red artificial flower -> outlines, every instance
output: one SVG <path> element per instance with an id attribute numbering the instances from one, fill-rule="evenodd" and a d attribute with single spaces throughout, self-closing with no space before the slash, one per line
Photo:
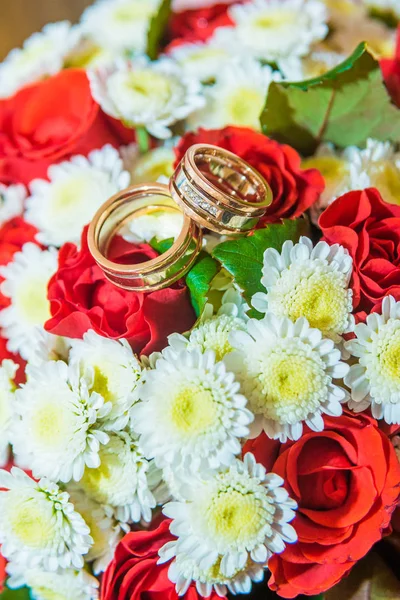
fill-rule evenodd
<path id="1" fill-rule="evenodd" d="M 337 584 L 350 570 L 388 530 L 392 513 L 398 500 L 400 491 L 400 466 L 393 447 L 388 439 L 378 427 L 375 420 L 363 414 L 356 416 L 347 413 L 339 417 L 325 417 L 325 429 L 321 432 L 308 431 L 296 442 L 290 442 L 279 446 L 278 457 L 270 470 L 284 478 L 286 489 L 299 505 L 293 525 L 298 535 L 298 542 L 287 546 L 284 552 L 271 558 L 268 565 L 272 574 L 269 584 L 270 588 L 285 598 L 295 598 L 298 594 L 317 595 Z M 254 452 L 257 461 L 263 463 L 270 450 L 270 442 L 264 433 L 256 439 L 247 443 L 244 450 Z"/>
<path id="2" fill-rule="evenodd" d="M 6 573 L 6 565 L 7 563 L 4 557 L 0 554 L 0 591 L 1 593 L 4 589 L 4 585 L 6 578 L 7 574 Z"/>
<path id="3" fill-rule="evenodd" d="M 55 162 L 75 154 L 88 154 L 91 150 L 102 147 L 106 142 L 118 147 L 121 142 L 121 134 L 113 126 L 112 122 L 100 109 L 99 105 L 93 100 L 88 79 L 84 69 L 67 69 L 49 78 L 25 87 L 9 98 L 0 100 L 0 181 L 7 183 L 21 183 L 28 184 L 33 178 L 46 178 L 48 167 Z"/>
<path id="4" fill-rule="evenodd" d="M 395 56 L 390 59 L 381 59 L 380 64 L 384 79 L 386 85 L 394 103 L 400 107 L 400 26 L 397 33 L 397 40 Z"/>
<path id="5" fill-rule="evenodd" d="M 175 539 L 169 532 L 169 520 L 163 520 L 157 529 L 150 531 L 140 531 L 127 533 L 117 546 L 114 558 L 104 573 L 101 590 L 101 600 L 180 600 L 201 600 L 193 584 L 183 597 L 178 597 L 174 585 L 168 578 L 168 564 L 157 565 L 159 549 L 166 543 Z M 208 600 L 218 600 L 219 596 L 213 592 Z"/>
<path id="6" fill-rule="evenodd" d="M 228 13 L 228 4 L 216 4 L 212 6 L 198 9 L 188 10 L 178 13 L 173 13 L 169 26 L 169 37 L 172 41 L 173 46 L 179 45 L 184 43 L 205 42 L 209 39 L 218 27 L 233 26 L 233 22 Z"/>
<path id="7" fill-rule="evenodd" d="M 210 130 L 200 129 L 195 133 L 188 133 L 182 139 L 176 150 L 177 164 L 191 145 L 199 143 L 206 143 L 215 145 L 233 152 L 246 161 L 261 173 L 271 187 L 273 195 L 273 202 L 258 226 L 284 218 L 294 219 L 300 216 L 318 199 L 324 188 L 324 180 L 319 171 L 315 169 L 302 170 L 300 156 L 294 149 L 289 146 L 281 144 L 251 129 L 242 127 L 229 126 L 218 130 Z"/>
<path id="8" fill-rule="evenodd" d="M 163 348 L 167 343 L 167 336 L 174 332 L 183 332 L 191 328 L 195 321 L 195 316 L 186 286 L 179 282 L 172 287 L 146 294 L 120 289 L 108 281 L 90 254 L 87 243 L 87 227 L 82 234 L 81 247 L 80 251 L 75 244 L 67 243 L 60 249 L 58 270 L 49 282 L 48 295 L 52 317 L 45 324 L 46 330 L 54 334 L 74 338 L 81 338 L 87 330 L 92 329 L 102 336 L 114 339 L 126 338 L 135 352 L 150 353 Z M 147 243 L 135 246 L 119 243 L 110 258 L 119 262 L 139 263 L 153 258 L 158 255 Z"/>
<path id="9" fill-rule="evenodd" d="M 380 309 L 382 298 L 391 293 L 396 299 L 400 299 L 400 206 L 385 203 L 377 189 L 371 189 L 350 192 L 335 200 L 322 214 L 319 220 L 319 225 L 323 233 L 323 239 L 330 244 L 340 243 L 348 250 L 353 259 L 353 269 L 352 286 L 354 294 L 353 306 L 360 311 L 370 312 L 373 308 Z"/>

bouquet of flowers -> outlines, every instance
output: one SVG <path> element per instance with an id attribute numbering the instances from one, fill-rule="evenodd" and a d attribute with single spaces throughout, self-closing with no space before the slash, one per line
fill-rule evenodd
<path id="1" fill-rule="evenodd" d="M 97 0 L 74 26 L 67 22 L 48 24 L 0 63 L 0 559 L 5 598 L 48 600 L 191 600 L 244 597 L 400 598 L 400 585 L 394 570 L 399 550 L 400 434 L 400 42 L 395 44 L 400 11 L 399 0 L 247 0 L 216 3 L 202 0 Z M 154 191 L 133 215 L 120 213 L 111 239 L 103 240 L 98 224 L 129 205 L 131 195 Z M 191 152 L 197 161 L 197 180 L 185 171 Z M 263 203 L 243 202 L 251 193 L 269 199 Z"/>

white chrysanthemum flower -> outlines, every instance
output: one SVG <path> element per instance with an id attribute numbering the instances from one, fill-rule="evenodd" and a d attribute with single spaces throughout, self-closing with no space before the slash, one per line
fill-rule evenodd
<path id="1" fill-rule="evenodd" d="M 231 60 L 232 54 L 223 44 L 218 42 L 218 36 L 212 38 L 206 43 L 191 43 L 181 44 L 172 49 L 168 55 L 180 65 L 184 72 L 204 83 L 212 82 L 218 78 Z"/>
<path id="2" fill-rule="evenodd" d="M 118 61 L 114 65 L 89 72 L 92 94 L 95 99 L 106 113 L 113 117 L 123 121 L 129 127 L 145 127 L 150 134 L 162 139 L 170 137 L 171 133 L 169 127 L 175 123 L 184 119 L 190 114 L 204 105 L 204 100 L 199 82 L 186 76 L 175 62 L 166 58 L 153 62 L 144 57 L 140 57 L 130 62 L 126 61 Z"/>
<path id="3" fill-rule="evenodd" d="M 22 48 L 14 48 L 0 65 L 0 97 L 7 97 L 12 95 L 25 85 L 55 74 L 63 68 L 64 60 L 78 43 L 81 35 L 79 27 L 73 26 L 67 21 L 46 24 L 42 31 L 35 33 L 25 40 Z"/>
<path id="4" fill-rule="evenodd" d="M 248 426 L 254 417 L 246 407 L 246 400 L 239 392 L 239 386 L 232 373 L 227 372 L 224 364 L 216 361 L 215 352 L 207 351 L 203 354 L 197 349 L 190 351 L 186 350 L 176 353 L 171 347 L 157 360 L 154 369 L 148 371 L 141 394 L 141 402 L 133 407 L 134 429 L 141 435 L 140 440 L 145 455 L 156 460 L 158 466 L 183 467 L 189 471 L 195 472 L 217 468 L 221 465 L 229 465 L 242 448 L 238 439 L 249 434 Z"/>
<path id="5" fill-rule="evenodd" d="M 235 45 L 257 58 L 271 62 L 293 55 L 304 56 L 308 54 L 313 44 L 325 38 L 328 32 L 327 21 L 327 11 L 325 5 L 318 0 L 254 0 L 250 2 L 232 5 L 229 9 L 229 14 L 235 24 L 234 28 L 221 28 L 217 36 L 219 40 L 226 38 L 226 43 L 233 48 Z"/>
<path id="6" fill-rule="evenodd" d="M 129 149 L 131 149 L 130 156 L 127 162 L 126 167 L 131 175 L 131 180 L 133 184 L 154 182 L 167 183 L 172 175 L 174 171 L 175 154 L 172 147 L 162 146 L 150 150 L 144 154 L 138 154 L 138 150 L 136 145 L 132 145 L 121 148 L 121 154 L 124 160 L 129 157 Z"/>
<path id="7" fill-rule="evenodd" d="M 280 80 L 281 76 L 278 72 L 274 72 L 268 65 L 263 66 L 253 58 L 242 59 L 233 60 L 226 64 L 217 77 L 215 85 L 205 88 L 206 105 L 189 119 L 190 126 L 195 127 L 200 126 L 210 128 L 218 128 L 226 125 L 245 126 L 260 130 L 260 115 L 264 107 L 267 93 L 271 82 Z"/>
<path id="8" fill-rule="evenodd" d="M 97 600 L 99 596 L 98 591 L 99 585 L 99 581 L 83 569 L 78 571 L 73 569 L 60 569 L 56 571 L 46 571 L 39 567 L 27 568 L 23 564 L 8 563 L 6 570 L 9 576 L 7 580 L 7 586 L 13 590 L 22 586 L 29 586 L 32 600 Z"/>
<path id="9" fill-rule="evenodd" d="M 296 532 L 289 523 L 295 516 L 294 510 L 297 506 L 282 486 L 284 480 L 272 473 L 267 474 L 265 468 L 256 462 L 253 455 L 248 453 L 243 460 L 236 460 L 229 469 L 218 473 L 211 478 L 188 487 L 186 501 L 168 503 L 163 510 L 164 514 L 172 519 L 170 530 L 178 539 L 164 545 L 159 552 L 161 563 L 176 558 L 169 568 L 169 576 L 176 584 L 177 594 L 184 595 L 193 579 L 196 581 L 198 592 L 204 596 L 210 596 L 213 587 L 219 595 L 224 596 L 227 588 L 235 593 L 249 591 L 252 576 L 258 580 L 262 577 L 255 563 L 261 568 L 266 567 L 271 554 L 283 552 L 286 542 L 292 543 L 297 540 Z"/>
<path id="10" fill-rule="evenodd" d="M 18 184 L 6 186 L 0 182 L 0 226 L 7 221 L 14 217 L 22 214 L 25 200 L 27 195 L 25 186 Z"/>
<path id="11" fill-rule="evenodd" d="M 12 420 L 14 408 L 13 409 L 15 387 L 14 378 L 19 366 L 9 359 L 6 359 L 2 361 L 0 368 L 0 466 L 5 466 L 8 460 L 9 456 L 10 428 Z"/>
<path id="12" fill-rule="evenodd" d="M 225 355 L 233 350 L 229 340 L 229 336 L 232 331 L 245 330 L 247 317 L 246 312 L 249 308 L 239 293 L 233 286 L 224 293 L 221 306 L 215 315 L 213 313 L 213 308 L 211 304 L 206 305 L 206 309 L 202 316 L 199 325 L 192 330 L 188 337 L 178 333 L 171 334 L 168 338 L 170 348 L 177 353 L 185 349 L 190 350 L 197 349 L 204 354 L 208 349 L 214 351 L 217 361 L 221 361 Z"/>
<path id="13" fill-rule="evenodd" d="M 101 395 L 88 391 L 88 381 L 75 372 L 62 361 L 52 361 L 37 367 L 27 367 L 27 382 L 16 392 L 15 411 L 20 418 L 13 423 L 13 442 L 16 453 L 24 463 L 31 466 L 34 476 L 39 477 L 44 476 L 56 481 L 68 482 L 72 479 L 79 482 L 86 467 L 96 469 L 100 463 L 99 455 L 100 445 L 108 443 L 109 437 L 105 432 L 99 430 L 99 421 L 103 420 L 111 408 L 111 403 L 105 403 Z"/>
<path id="14" fill-rule="evenodd" d="M 71 339 L 64 337 L 50 334 L 44 330 L 39 330 L 37 333 L 37 338 L 29 356 L 29 365 L 37 367 L 49 361 L 56 361 L 61 360 L 67 363 L 69 354 Z"/>
<path id="15" fill-rule="evenodd" d="M 154 239 L 160 241 L 172 239 L 176 239 L 182 231 L 184 217 L 182 212 L 178 209 L 171 208 L 171 210 L 167 209 L 163 209 L 155 210 L 150 213 L 141 215 L 129 222 L 121 231 L 125 240 L 135 244 L 145 242 L 149 242 Z"/>
<path id="16" fill-rule="evenodd" d="M 54 572 L 59 567 L 63 568 L 74 567 L 79 569 L 84 565 L 83 555 L 87 553 L 92 543 L 88 527 L 69 501 L 69 494 L 62 492 L 56 484 L 46 479 L 36 482 L 19 469 L 13 467 L 10 473 L 4 470 L 0 471 L 0 539 L 3 557 L 27 568 L 41 567 Z"/>
<path id="17" fill-rule="evenodd" d="M 131 408 L 138 399 L 141 383 L 141 367 L 139 362 L 126 340 L 113 340 L 102 337 L 91 330 L 85 333 L 82 340 L 71 340 L 71 347 L 69 359 L 71 367 L 87 377 L 90 391 L 99 394 L 106 402 L 111 404 L 111 410 L 106 416 L 102 426 L 107 430 L 121 430 L 128 424 Z"/>
<path id="18" fill-rule="evenodd" d="M 11 305 L 0 312 L 0 324 L 3 336 L 8 339 L 7 346 L 8 350 L 15 353 L 20 353 L 24 359 L 29 359 L 45 322 L 50 318 L 50 304 L 47 298 L 47 287 L 50 279 L 57 269 L 57 252 L 53 249 L 42 251 L 36 244 L 28 243 L 23 246 L 22 251 L 15 254 L 12 261 L 5 266 L 0 267 L 0 275 L 5 278 L 1 286 L 1 292 L 7 297 L 11 299 Z"/>
<path id="19" fill-rule="evenodd" d="M 367 7 L 372 13 L 373 15 L 385 17 L 386 16 L 391 17 L 395 19 L 400 19 L 400 5 L 398 0 L 364 0 L 364 2 Z"/>
<path id="20" fill-rule="evenodd" d="M 322 334 L 337 343 L 341 343 L 341 335 L 352 331 L 354 327 L 354 318 L 352 314 L 352 291 L 349 287 L 352 270 L 352 259 L 345 248 L 337 244 L 330 246 L 321 240 L 314 248 L 312 241 L 306 237 L 301 237 L 299 243 L 295 244 L 289 240 L 284 242 L 281 253 L 271 247 L 264 252 L 264 262 L 261 281 L 268 293 L 256 293 L 252 299 L 253 306 L 262 313 L 270 311 L 279 316 L 285 316 L 294 321 L 300 317 L 305 317 L 311 326 L 321 330 Z"/>
<path id="21" fill-rule="evenodd" d="M 317 168 L 323 176 L 325 181 L 325 189 L 318 200 L 311 208 L 312 219 L 316 224 L 322 211 L 338 197 L 352 190 L 359 190 L 371 187 L 376 187 L 386 202 L 393 204 L 399 204 L 400 190 L 400 153 L 396 152 L 395 147 L 389 142 L 382 142 L 369 138 L 364 149 L 351 146 L 340 152 L 335 151 L 331 144 L 324 144 L 320 146 L 314 156 L 303 161 L 302 168 Z"/>
<path id="22" fill-rule="evenodd" d="M 116 546 L 125 533 L 129 531 L 129 526 L 116 521 L 111 507 L 102 505 L 94 501 L 74 484 L 68 487 L 68 492 L 75 509 L 82 517 L 90 530 L 90 535 L 93 540 L 93 544 L 84 558 L 86 563 L 93 562 L 93 574 L 97 575 L 105 570 L 113 558 Z"/>
<path id="23" fill-rule="evenodd" d="M 115 516 L 121 523 L 132 522 L 138 522 L 142 519 L 149 523 L 152 518 L 152 510 L 156 505 L 156 499 L 153 493 L 161 481 L 161 473 L 155 466 L 154 462 L 146 459 L 135 437 L 125 432 L 119 432 L 111 434 L 109 443 L 100 449 L 100 464 L 97 469 L 86 469 L 82 479 L 79 484 L 88 496 L 97 502 L 112 507 Z"/>
<path id="24" fill-rule="evenodd" d="M 373 417 L 377 419 L 383 419 L 389 424 L 400 424 L 400 302 L 396 302 L 392 296 L 383 298 L 381 314 L 375 313 L 369 314 L 365 323 L 359 323 L 355 328 L 356 338 L 345 343 L 346 349 L 354 356 L 358 358 L 358 362 L 352 365 L 349 372 L 344 381 L 351 390 L 351 399 L 348 406 L 358 413 L 371 407 Z"/>
<path id="25" fill-rule="evenodd" d="M 246 332 L 233 332 L 229 338 L 236 351 L 229 354 L 224 359 L 228 367 L 235 372 L 250 406 L 256 417 L 251 430 L 251 437 L 257 437 L 263 429 L 270 438 L 279 439 L 283 443 L 289 439 L 296 440 L 301 437 L 304 421 L 312 431 L 322 431 L 324 427 L 323 414 L 338 416 L 342 413 L 342 403 L 349 399 L 345 389 L 334 383 L 333 379 L 342 379 L 348 372 L 349 368 L 347 364 L 340 361 L 341 355 L 340 350 L 335 349 L 333 341 L 322 337 L 321 331 L 311 328 L 304 316 L 293 323 L 288 317 L 278 317 L 269 311 L 261 321 L 254 319 L 249 320 Z"/>
<path id="26" fill-rule="evenodd" d="M 66 242 L 79 242 L 83 227 L 90 222 L 97 209 L 112 195 L 128 186 L 130 179 L 129 173 L 123 170 L 123 164 L 118 151 L 109 145 L 105 145 L 102 149 L 90 152 L 87 158 L 79 155 L 73 156 L 70 160 L 50 166 L 48 170 L 48 180 L 40 179 L 33 180 L 29 185 L 31 194 L 27 201 L 26 220 L 39 228 L 38 241 L 46 245 L 60 246 Z"/>
<path id="27" fill-rule="evenodd" d="M 99 0 L 84 11 L 80 21 L 83 33 L 101 47 L 116 53 L 121 53 L 125 51 L 132 51 L 140 53 L 145 52 L 147 45 L 147 35 L 151 19 L 156 13 L 160 4 L 160 0 Z"/>

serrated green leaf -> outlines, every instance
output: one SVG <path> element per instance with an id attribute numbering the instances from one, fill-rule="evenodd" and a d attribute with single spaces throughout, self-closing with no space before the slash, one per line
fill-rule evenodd
<path id="1" fill-rule="evenodd" d="M 17 589 L 13 589 L 5 588 L 3 592 L 0 595 L 0 600 L 30 600 L 31 596 L 27 587 Z"/>
<path id="2" fill-rule="evenodd" d="M 353 54 L 346 60 L 335 68 L 320 77 L 301 82 L 272 82 L 268 92 L 265 107 L 260 118 L 263 132 L 281 142 L 289 144 L 305 155 L 312 154 L 321 142 L 331 142 L 339 147 L 346 147 L 350 145 L 363 146 L 368 138 L 396 142 L 400 142 L 400 111 L 392 103 L 384 83 L 379 63 L 368 51 L 365 44 L 360 44 Z"/>
<path id="3" fill-rule="evenodd" d="M 263 229 L 257 230 L 253 235 L 223 242 L 214 248 L 213 255 L 232 276 L 237 284 L 242 290 L 246 300 L 250 306 L 252 297 L 257 292 L 264 291 L 261 281 L 264 251 L 268 248 L 274 248 L 280 251 L 285 240 L 291 240 L 296 242 L 301 235 L 306 235 L 309 231 L 309 224 L 305 219 L 291 220 L 287 219 L 278 224 L 272 224 Z M 250 315 L 260 318 L 260 313 L 252 309 Z"/>
<path id="4" fill-rule="evenodd" d="M 172 0 L 162 0 L 160 4 L 157 12 L 152 18 L 149 27 L 147 37 L 147 48 L 146 52 L 151 60 L 156 60 L 159 52 L 159 47 L 167 26 L 171 12 Z M 146 3 L 146 0 L 142 1 Z"/>
<path id="5" fill-rule="evenodd" d="M 217 261 L 205 252 L 201 252 L 195 264 L 186 277 L 186 283 L 189 289 L 191 297 L 191 301 L 197 317 L 201 315 L 206 304 L 208 294 L 212 280 L 218 272 L 220 267 Z"/>
<path id="6" fill-rule="evenodd" d="M 154 237 L 150 240 L 149 245 L 160 254 L 162 254 L 166 252 L 166 251 L 170 249 L 174 242 L 174 238 L 170 238 L 162 240 L 157 239 L 159 238 Z"/>

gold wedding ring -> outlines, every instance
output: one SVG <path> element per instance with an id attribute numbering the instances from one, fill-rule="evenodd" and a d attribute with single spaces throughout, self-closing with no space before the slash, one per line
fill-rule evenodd
<path id="1" fill-rule="evenodd" d="M 154 183 L 132 186 L 116 194 L 101 206 L 95 215 L 89 227 L 88 234 L 88 243 L 89 249 L 95 261 L 103 271 L 107 279 L 120 288 L 135 291 L 146 292 L 158 290 L 170 286 L 179 279 L 190 269 L 202 247 L 202 233 L 199 225 L 184 214 L 182 230 L 172 246 L 164 253 L 154 259 L 134 265 L 116 263 L 107 257 L 109 247 L 113 238 L 126 223 L 145 214 L 152 214 L 161 210 L 181 211 L 171 197 L 170 191 L 166 185 Z"/>
<path id="2" fill-rule="evenodd" d="M 229 235 L 247 232 L 255 227 L 272 201 L 272 193 L 268 184 L 261 175 L 246 162 L 234 154 L 224 149 L 206 144 L 196 144 L 189 148 L 172 176 L 169 184 L 171 196 L 181 206 L 182 210 L 201 226 L 216 232 Z"/>

